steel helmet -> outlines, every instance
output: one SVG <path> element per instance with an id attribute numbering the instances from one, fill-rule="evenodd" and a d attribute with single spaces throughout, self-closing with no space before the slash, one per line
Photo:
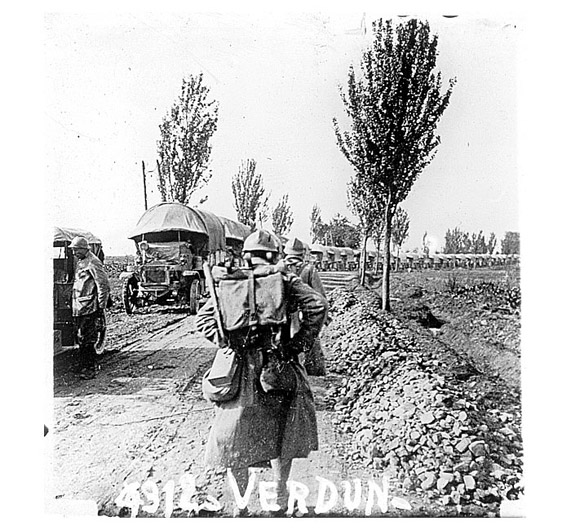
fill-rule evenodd
<path id="1" fill-rule="evenodd" d="M 303 242 L 296 238 L 292 238 L 294 239 L 289 240 L 285 246 L 284 251 L 285 255 L 290 256 L 303 256 L 305 252 L 305 248 Z"/>
<path id="2" fill-rule="evenodd" d="M 81 236 L 77 236 L 75 237 L 74 237 L 70 245 L 71 248 L 89 249 L 89 247 L 88 242 L 86 238 Z"/>
<path id="3" fill-rule="evenodd" d="M 244 252 L 249 252 L 258 251 L 278 253 L 279 252 L 278 243 L 275 237 L 267 230 L 260 229 L 249 235 L 244 242 L 243 249 Z"/>

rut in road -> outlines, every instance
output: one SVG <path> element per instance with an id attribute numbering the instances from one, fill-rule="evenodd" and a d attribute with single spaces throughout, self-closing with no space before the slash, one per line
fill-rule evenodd
<path id="1" fill-rule="evenodd" d="M 53 494 L 62 498 L 96 499 L 101 510 L 107 511 L 126 482 L 143 481 L 152 476 L 161 476 L 163 482 L 182 474 L 197 457 L 206 437 L 213 409 L 201 398 L 199 380 L 211 361 L 214 351 L 212 345 L 194 334 L 193 318 L 186 318 L 162 330 L 141 337 L 119 352 L 101 360 L 101 367 L 95 379 L 84 381 L 70 373 L 64 373 L 61 378 L 56 378 L 55 397 L 55 423 L 53 431 Z M 65 372 L 69 368 L 64 365 L 60 369 Z"/>
<path id="2" fill-rule="evenodd" d="M 139 516 L 165 517 L 165 488 L 170 480 L 175 485 L 173 517 L 187 517 L 189 513 L 176 506 L 181 494 L 180 478 L 186 474 L 194 475 L 199 489 L 218 499 L 223 508 L 221 516 L 230 516 L 235 505 L 223 469 L 206 469 L 203 464 L 204 448 L 213 417 L 213 407 L 202 398 L 200 378 L 211 362 L 215 351 L 212 345 L 194 332 L 194 317 L 189 316 L 162 330 L 143 335 L 120 351 L 102 360 L 101 368 L 95 379 L 82 380 L 68 373 L 60 374 L 55 389 L 55 425 L 48 437 L 53 445 L 53 456 L 48 474 L 51 478 L 51 498 L 95 500 L 101 515 L 116 516 L 122 512 L 115 502 L 125 485 L 152 480 L 162 494 L 158 510 L 152 515 L 139 512 Z M 310 378 L 316 401 L 320 449 L 307 458 L 294 461 L 291 478 L 309 487 L 308 506 L 315 506 L 318 487 L 317 477 L 324 477 L 339 485 L 344 480 L 375 478 L 375 472 L 347 465 L 345 456 L 348 437 L 338 432 L 334 423 L 335 413 L 327 407 L 327 394 L 337 382 L 338 375 Z M 262 513 L 257 487 L 249 505 L 254 513 Z M 270 470 L 258 471 L 258 480 L 272 481 Z M 341 514 L 344 508 L 341 500 L 331 513 Z"/>

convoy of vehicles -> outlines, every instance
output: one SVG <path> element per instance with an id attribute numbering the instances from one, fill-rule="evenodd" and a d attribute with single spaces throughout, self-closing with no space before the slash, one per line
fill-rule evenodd
<path id="1" fill-rule="evenodd" d="M 105 259 L 101 240 L 86 230 L 55 227 L 53 241 L 53 320 L 54 342 L 54 355 L 78 348 L 77 332 L 72 313 L 72 296 L 75 271 L 75 259 L 69 246 L 74 237 L 81 236 L 86 238 L 91 250 L 103 263 Z M 97 341 L 95 345 L 95 352 L 99 355 L 103 353 L 105 348 L 106 330 L 105 317 L 99 319 L 100 325 Z"/>
<path id="2" fill-rule="evenodd" d="M 136 308 L 154 304 L 177 304 L 186 306 L 191 314 L 196 314 L 200 300 L 206 293 L 203 266 L 205 261 L 212 265 L 224 263 L 231 259 L 241 265 L 241 253 L 244 240 L 252 232 L 249 227 L 239 222 L 199 209 L 176 203 L 164 203 L 156 205 L 145 211 L 129 238 L 135 242 L 136 250 L 135 265 L 121 273 L 123 306 L 127 314 L 131 314 Z M 307 260 L 313 262 L 319 270 L 356 270 L 359 252 L 347 247 L 342 248 L 304 243 Z M 282 247 L 288 238 L 279 237 Z"/>
<path id="3" fill-rule="evenodd" d="M 314 243 L 309 248 L 309 261 L 313 263 L 318 270 L 327 271 L 347 271 L 356 270 L 358 266 L 358 259 L 360 252 L 349 247 L 340 247 L 330 246 Z"/>
<path id="4" fill-rule="evenodd" d="M 155 304 L 177 304 L 187 307 L 190 314 L 196 314 L 200 300 L 206 293 L 203 264 L 217 265 L 227 263 L 242 264 L 241 253 L 244 240 L 252 232 L 249 227 L 239 222 L 199 209 L 176 203 L 164 203 L 156 205 L 145 211 L 129 237 L 135 244 L 135 264 L 121 273 L 123 306 L 126 313 L 131 314 L 139 307 Z M 76 235 L 86 237 L 93 252 L 104 262 L 101 240 L 86 230 L 55 228 L 54 239 L 54 352 L 78 347 L 71 309 L 71 300 L 74 272 L 74 258 L 68 246 Z M 405 269 L 476 267 L 517 263 L 518 256 L 492 255 L 463 255 L 437 254 L 428 256 L 412 253 L 406 253 L 401 256 L 391 256 L 391 266 L 394 270 Z M 359 268 L 361 251 L 356 249 L 304 243 L 306 259 L 321 271 L 351 271 Z M 366 269 L 377 267 L 378 256 L 376 251 L 366 249 Z M 96 348 L 97 353 L 103 353 L 106 332 L 104 322 Z M 283 246 L 288 238 L 279 237 Z"/>

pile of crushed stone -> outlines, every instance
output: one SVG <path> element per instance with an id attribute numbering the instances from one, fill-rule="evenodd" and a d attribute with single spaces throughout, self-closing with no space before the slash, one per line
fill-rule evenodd
<path id="1" fill-rule="evenodd" d="M 352 290 L 337 289 L 329 294 L 332 320 L 324 337 L 329 371 L 343 376 L 341 385 L 329 395 L 330 404 L 337 413 L 335 421 L 342 432 L 353 435 L 349 457 L 389 474 L 404 491 L 408 491 L 444 506 L 474 504 L 488 507 L 505 499 L 515 500 L 523 493 L 521 420 L 519 392 L 479 372 L 468 360 L 435 339 L 428 330 L 413 327 L 393 314 L 382 313 L 379 296 L 370 290 L 357 288 Z"/>

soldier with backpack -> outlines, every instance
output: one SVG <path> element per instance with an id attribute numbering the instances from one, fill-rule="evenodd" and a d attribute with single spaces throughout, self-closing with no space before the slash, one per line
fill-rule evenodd
<path id="1" fill-rule="evenodd" d="M 226 349 L 236 365 L 230 373 L 232 380 L 220 393 L 210 392 L 212 380 L 203 379 L 203 390 L 206 398 L 215 403 L 216 413 L 206 446 L 206 464 L 213 466 L 223 466 L 231 470 L 240 494 L 244 496 L 248 483 L 249 468 L 271 465 L 277 485 L 277 514 L 286 514 L 288 498 L 287 485 L 293 458 L 304 458 L 318 448 L 318 441 L 314 399 L 305 370 L 299 360 L 299 354 L 310 349 L 323 324 L 326 313 L 327 302 L 321 295 L 286 270 L 283 262 L 278 262 L 279 248 L 275 238 L 266 230 L 258 230 L 245 239 L 243 251 L 247 267 L 242 269 L 216 267 L 212 269 L 213 291 L 209 300 L 197 314 L 196 327 L 210 341 Z M 292 336 L 290 316 L 297 311 L 304 316 L 296 334 Z M 237 509 L 234 516 L 247 516 L 247 509 Z"/>
<path id="2" fill-rule="evenodd" d="M 318 292 L 327 300 L 325 290 L 322 284 L 317 270 L 314 265 L 304 260 L 304 255 L 305 251 L 303 243 L 298 238 L 293 238 L 287 242 L 284 249 L 285 261 L 289 271 L 295 274 L 306 284 Z M 323 376 L 326 374 L 325 361 L 319 337 L 317 337 L 311 349 L 305 352 L 303 362 L 308 375 L 319 376 Z M 292 318 L 294 328 L 299 325 L 299 317 L 296 313 Z M 328 320 L 328 315 L 326 314 L 325 324 Z"/>

